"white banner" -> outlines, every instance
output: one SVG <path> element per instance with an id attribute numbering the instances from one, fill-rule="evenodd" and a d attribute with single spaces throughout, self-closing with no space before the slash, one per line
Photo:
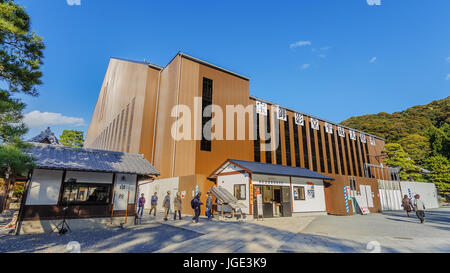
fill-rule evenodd
<path id="1" fill-rule="evenodd" d="M 317 130 L 319 130 L 319 121 L 317 119 L 311 118 L 311 128 Z"/>
<path id="2" fill-rule="evenodd" d="M 373 147 L 374 146 L 376 145 L 375 140 L 376 139 L 372 136 L 370 136 L 370 143 Z"/>
<path id="3" fill-rule="evenodd" d="M 332 134 L 333 133 L 332 124 L 326 123 L 325 124 L 325 130 L 328 134 Z"/>
<path id="4" fill-rule="evenodd" d="M 345 132 L 344 128 L 343 128 L 339 126 L 338 127 L 338 135 L 341 137 L 345 137 Z"/>
<path id="5" fill-rule="evenodd" d="M 351 130 L 349 130 L 349 135 L 350 139 L 355 140 L 356 140 L 356 135 L 355 131 Z"/>
<path id="6" fill-rule="evenodd" d="M 304 126 L 304 116 L 302 114 L 296 113 L 295 114 L 295 121 L 296 125 L 299 125 Z"/>
<path id="7" fill-rule="evenodd" d="M 365 135 L 360 133 L 360 140 L 362 143 L 366 143 L 366 136 Z"/>
<path id="8" fill-rule="evenodd" d="M 279 106 L 277 106 L 277 117 L 280 121 L 281 120 L 287 121 L 287 116 L 286 109 L 282 108 Z"/>
<path id="9" fill-rule="evenodd" d="M 258 114 L 265 115 L 266 117 L 267 113 L 267 104 L 263 102 L 257 101 L 256 102 L 256 113 Z"/>

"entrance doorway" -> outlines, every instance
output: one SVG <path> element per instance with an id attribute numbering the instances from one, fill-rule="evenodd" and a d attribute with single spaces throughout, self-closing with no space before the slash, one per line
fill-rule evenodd
<path id="1" fill-rule="evenodd" d="M 290 187 L 286 186 L 254 186 L 255 193 L 254 200 L 254 215 L 256 218 L 258 214 L 257 209 L 257 203 L 256 194 L 258 193 L 262 194 L 263 207 L 263 214 L 262 212 L 264 218 L 283 217 L 287 217 L 292 216 L 291 205 L 291 198 Z"/>

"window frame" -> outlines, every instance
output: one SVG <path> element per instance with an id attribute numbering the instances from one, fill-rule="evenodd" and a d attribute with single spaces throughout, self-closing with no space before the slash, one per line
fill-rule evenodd
<path id="1" fill-rule="evenodd" d="M 298 201 L 302 201 L 306 200 L 305 187 L 306 186 L 293 186 L 293 192 L 294 200 Z M 301 192 L 298 192 L 298 197 L 295 196 L 296 189 L 299 189 L 302 188 L 302 191 Z M 304 195 L 299 194 L 302 192 L 303 194 Z M 303 196 L 303 198 L 300 197 Z"/>
<path id="2" fill-rule="evenodd" d="M 107 200 L 106 202 L 97 202 L 75 201 L 69 201 L 68 204 L 72 206 L 90 206 L 95 205 L 99 206 L 106 205 L 110 205 L 112 202 L 112 193 L 114 185 L 113 183 L 92 183 L 86 182 L 78 183 L 78 182 L 73 185 L 74 187 L 72 191 L 72 195 L 75 191 L 75 196 L 77 200 L 78 196 L 78 189 L 83 187 L 87 187 L 88 189 L 94 187 L 108 187 L 108 191 Z M 68 182 L 63 182 L 61 192 L 61 198 L 59 204 L 60 206 L 64 206 L 67 204 L 64 198 L 66 188 L 70 187 Z"/>
<path id="3" fill-rule="evenodd" d="M 247 200 L 247 195 L 246 193 L 247 189 L 246 184 L 234 184 L 233 186 L 233 190 L 234 196 L 237 200 L 241 201 L 243 200 Z M 242 199 L 241 195 L 242 185 L 244 188 L 244 198 Z M 238 196 L 236 196 L 236 188 L 238 189 L 237 194 L 238 192 Z"/>

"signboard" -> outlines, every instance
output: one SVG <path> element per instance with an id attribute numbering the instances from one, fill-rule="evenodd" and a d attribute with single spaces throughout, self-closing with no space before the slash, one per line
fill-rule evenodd
<path id="1" fill-rule="evenodd" d="M 308 191 L 307 189 L 308 196 L 310 199 L 314 199 L 315 198 L 315 194 L 314 185 L 308 185 Z"/>
<path id="2" fill-rule="evenodd" d="M 362 143 L 366 143 L 366 139 L 365 135 L 360 133 L 360 139 Z"/>
<path id="3" fill-rule="evenodd" d="M 355 131 L 351 130 L 349 130 L 349 135 L 350 139 L 355 140 L 356 140 L 356 135 Z"/>
<path id="4" fill-rule="evenodd" d="M 311 128 L 317 130 L 319 130 L 319 121 L 316 119 L 312 118 L 310 119 L 311 121 Z"/>
<path id="5" fill-rule="evenodd" d="M 377 145 L 375 143 L 375 138 L 372 136 L 370 136 L 370 144 L 373 146 Z"/>
<path id="6" fill-rule="evenodd" d="M 262 194 L 258 194 L 257 197 L 257 208 L 258 216 L 263 216 L 263 209 Z"/>
<path id="7" fill-rule="evenodd" d="M 287 116 L 286 109 L 282 108 L 279 106 L 277 106 L 277 119 L 285 121 L 287 121 Z"/>
<path id="8" fill-rule="evenodd" d="M 127 206 L 127 199 L 129 203 L 134 203 L 135 197 L 136 179 L 136 175 L 121 174 L 117 174 L 116 179 L 114 185 L 115 196 L 114 197 L 114 210 L 126 210 Z"/>
<path id="9" fill-rule="evenodd" d="M 263 102 L 257 101 L 256 102 L 256 113 L 258 114 L 265 115 L 266 117 L 267 113 L 267 104 Z"/>
<path id="10" fill-rule="evenodd" d="M 332 124 L 326 123 L 325 121 L 325 130 L 328 134 L 332 134 L 333 133 Z"/>
<path id="11" fill-rule="evenodd" d="M 249 197 L 250 205 L 254 204 L 253 203 L 253 193 L 254 189 L 253 184 L 250 184 L 249 191 L 249 195 L 250 199 Z"/>
<path id="12" fill-rule="evenodd" d="M 343 128 L 339 126 L 338 127 L 338 135 L 341 137 L 345 137 L 345 132 L 344 128 Z"/>
<path id="13" fill-rule="evenodd" d="M 186 191 L 182 191 L 181 194 L 181 198 L 185 198 L 186 194 Z"/>
<path id="14" fill-rule="evenodd" d="M 299 125 L 304 126 L 304 116 L 302 114 L 296 113 L 295 114 L 295 121 L 296 125 Z"/>

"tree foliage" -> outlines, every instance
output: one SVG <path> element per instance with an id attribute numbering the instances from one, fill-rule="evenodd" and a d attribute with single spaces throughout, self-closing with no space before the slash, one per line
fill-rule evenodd
<path id="1" fill-rule="evenodd" d="M 450 159 L 450 97 L 434 101 L 426 105 L 418 105 L 407 109 L 407 110 L 390 114 L 384 112 L 377 114 L 352 117 L 342 122 L 341 124 L 386 138 L 386 142 L 385 151 L 388 156 L 388 165 L 402 167 L 401 179 L 412 179 L 416 181 L 421 181 L 423 176 L 417 174 L 416 169 L 424 168 L 431 171 L 431 174 L 425 176 L 426 180 L 434 182 L 440 192 L 447 191 L 446 189 L 449 178 L 446 174 L 450 167 L 449 163 Z M 440 181 L 443 179 L 448 181 Z"/>
<path id="2" fill-rule="evenodd" d="M 38 95 L 36 86 L 41 84 L 42 73 L 39 68 L 42 64 L 44 44 L 41 37 L 35 34 L 31 29 L 31 25 L 30 18 L 22 6 L 18 5 L 11 0 L 0 0 L 0 42 L 1 46 L 0 51 L 0 80 L 4 82 L 8 87 L 7 91 L 11 93 L 20 92 L 34 96 Z"/>
<path id="3" fill-rule="evenodd" d="M 428 158 L 426 163 L 428 169 L 431 173 L 427 175 L 428 180 L 436 184 L 439 192 L 447 194 L 450 194 L 450 164 L 449 160 L 445 157 L 441 155 L 431 156 L 433 157 Z"/>
<path id="4" fill-rule="evenodd" d="M 385 161 L 386 164 L 391 167 L 400 167 L 401 169 L 399 173 L 401 180 L 419 181 L 423 180 L 422 176 L 420 172 L 420 168 L 416 166 L 413 160 L 409 158 L 409 155 L 404 150 L 400 144 L 394 143 L 390 143 L 385 145 L 385 151 L 387 158 Z"/>
<path id="5" fill-rule="evenodd" d="M 61 135 L 59 139 L 60 143 L 66 146 L 79 147 L 83 147 L 84 139 L 83 135 L 83 131 L 71 130 L 64 130 Z"/>
<path id="6" fill-rule="evenodd" d="M 30 18 L 22 6 L 17 5 L 13 0 L 0 0 L 0 121 L 0 176 L 5 176 L 5 181 L 1 187 L 0 196 L 0 212 L 7 207 L 9 191 L 13 190 L 16 176 L 25 173 L 34 166 L 33 159 L 22 151 L 28 147 L 21 141 L 21 137 L 28 131 L 22 121 L 22 114 L 25 104 L 18 99 L 12 96 L 19 93 L 34 96 L 38 96 L 37 86 L 41 84 L 42 73 L 40 70 L 42 64 L 44 44 L 41 37 L 35 34 L 31 29 L 31 23 Z"/>

